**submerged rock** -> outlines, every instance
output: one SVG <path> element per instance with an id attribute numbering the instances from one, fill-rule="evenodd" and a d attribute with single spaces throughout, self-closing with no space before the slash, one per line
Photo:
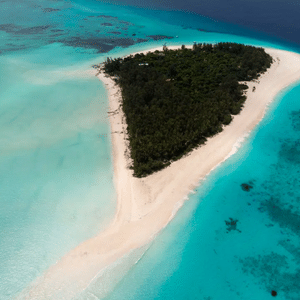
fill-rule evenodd
<path id="1" fill-rule="evenodd" d="M 274 290 L 272 290 L 271 295 L 275 297 L 276 295 L 277 297 L 277 292 Z"/>
<path id="2" fill-rule="evenodd" d="M 244 184 L 241 184 L 241 188 L 242 186 L 243 191 L 247 191 L 247 192 L 251 190 L 253 187 L 252 185 L 246 183 L 242 183 Z"/>
<path id="3" fill-rule="evenodd" d="M 236 219 L 229 218 L 229 221 L 226 221 L 225 219 L 225 221 L 227 228 L 227 232 L 228 232 L 232 230 L 237 230 L 238 232 L 242 232 L 238 229 L 237 228 L 237 224 L 238 220 Z"/>

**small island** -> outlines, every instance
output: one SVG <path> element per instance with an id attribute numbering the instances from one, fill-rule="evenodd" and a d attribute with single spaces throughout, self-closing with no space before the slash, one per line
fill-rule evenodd
<path id="1" fill-rule="evenodd" d="M 241 110 L 246 99 L 245 90 L 249 87 L 244 83 L 256 79 L 270 67 L 273 61 L 272 57 L 261 48 L 234 43 L 202 44 L 194 44 L 191 50 L 182 45 L 181 49 L 170 50 L 165 46 L 162 51 L 140 53 L 123 58 L 112 59 L 107 58 L 103 68 L 104 72 L 113 78 L 122 90 L 122 106 L 126 119 L 130 153 L 132 161 L 132 168 L 136 177 L 143 177 L 169 166 L 172 161 L 176 161 L 200 145 L 205 143 L 208 138 L 222 131 L 224 125 L 228 125 L 232 119 L 232 115 L 237 115 Z"/>

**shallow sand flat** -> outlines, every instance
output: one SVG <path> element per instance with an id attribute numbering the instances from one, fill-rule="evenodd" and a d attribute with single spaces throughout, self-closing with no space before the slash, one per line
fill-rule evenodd
<path id="1" fill-rule="evenodd" d="M 118 88 L 111 79 L 102 74 L 98 75 L 107 87 L 109 97 L 110 111 L 109 117 L 111 125 L 114 167 L 114 182 L 118 198 L 116 215 L 109 226 L 105 230 L 95 237 L 86 241 L 71 251 L 53 266 L 41 277 L 22 293 L 18 299 L 70 299 L 86 288 L 95 276 L 102 270 L 132 250 L 147 244 L 160 230 L 166 226 L 192 189 L 199 185 L 202 179 L 215 167 L 235 152 L 242 138 L 246 136 L 262 118 L 269 102 L 285 87 L 300 79 L 300 55 L 290 52 L 272 49 L 265 49 L 275 60 L 270 69 L 255 82 L 248 83 L 247 98 L 242 112 L 234 118 L 230 125 L 226 126 L 222 132 L 208 140 L 206 144 L 193 151 L 187 156 L 171 164 L 168 168 L 141 179 L 132 177 L 132 171 L 128 169 L 129 159 L 126 153 L 126 126 L 120 106 L 121 96 Z M 256 91 L 251 90 L 255 85 Z M 145 52 L 156 50 L 152 49 Z"/>

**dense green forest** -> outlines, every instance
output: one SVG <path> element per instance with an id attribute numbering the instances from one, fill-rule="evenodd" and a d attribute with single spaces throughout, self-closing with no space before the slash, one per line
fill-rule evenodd
<path id="1" fill-rule="evenodd" d="M 170 50 L 166 47 L 161 51 L 114 59 L 107 58 L 103 68 L 105 73 L 113 77 L 121 89 L 123 100 L 122 106 L 126 117 L 134 175 L 138 177 L 143 177 L 167 166 L 173 161 L 178 159 L 206 141 L 207 137 L 212 136 L 221 131 L 223 126 L 230 123 L 233 115 L 239 114 L 245 100 L 244 90 L 248 88 L 246 84 L 240 84 L 239 81 L 250 81 L 257 78 L 271 66 L 272 58 L 261 48 L 232 43 L 219 43 L 214 45 L 210 44 L 194 44 L 193 49 L 188 49 L 183 45 L 179 50 Z"/>

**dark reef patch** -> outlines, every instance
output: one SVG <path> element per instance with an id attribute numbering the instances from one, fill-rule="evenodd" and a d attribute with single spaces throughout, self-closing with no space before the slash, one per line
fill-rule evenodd
<path id="1" fill-rule="evenodd" d="M 282 228 L 286 228 L 292 231 L 299 236 L 300 236 L 300 215 L 299 215 L 291 210 L 294 207 L 286 208 L 284 206 L 277 198 L 272 197 L 267 201 L 263 202 L 261 205 L 260 210 L 266 212 L 269 216 L 270 219 L 274 222 L 278 223 Z"/>
<path id="2" fill-rule="evenodd" d="M 53 34 L 49 35 L 49 37 L 53 38 L 56 37 L 64 35 L 61 33 L 55 33 L 57 34 Z"/>
<path id="3" fill-rule="evenodd" d="M 123 34 L 121 32 L 117 31 L 111 31 L 113 32 L 108 32 L 109 34 L 113 34 L 118 35 Z"/>
<path id="4" fill-rule="evenodd" d="M 290 119 L 292 123 L 293 129 L 296 131 L 300 131 L 300 111 L 294 111 L 290 113 Z"/>
<path id="5" fill-rule="evenodd" d="M 239 260 L 242 266 L 243 272 L 253 276 L 255 280 L 264 286 L 265 290 L 269 293 L 276 291 L 277 295 L 279 292 L 285 296 L 281 299 L 291 300 L 300 299 L 299 279 L 299 275 L 300 269 L 290 270 L 287 256 L 281 255 L 273 252 L 266 255 L 260 255 L 248 257 Z"/>
<path id="6" fill-rule="evenodd" d="M 295 141 L 287 141 L 286 143 L 282 144 L 281 149 L 279 153 L 280 159 L 281 159 L 288 163 L 300 165 L 300 141 L 298 140 Z"/>
<path id="7" fill-rule="evenodd" d="M 211 30 L 207 30 L 202 28 L 197 28 L 198 31 L 205 32 L 215 32 Z"/>
<path id="8" fill-rule="evenodd" d="M 20 34 L 25 35 L 36 34 L 45 33 L 43 32 L 51 27 L 50 25 L 46 25 L 44 26 L 37 26 L 33 27 L 25 28 L 15 31 L 14 30 L 14 34 Z"/>
<path id="9" fill-rule="evenodd" d="M 156 41 L 159 40 L 168 39 L 172 39 L 175 38 L 171 36 L 159 35 L 148 35 L 147 37 L 151 38 Z"/>
<path id="10" fill-rule="evenodd" d="M 291 240 L 289 239 L 285 240 L 280 240 L 278 244 L 281 246 L 288 252 L 292 255 L 294 261 L 300 266 L 300 248 L 292 244 Z"/>
<path id="11" fill-rule="evenodd" d="M 50 8 L 44 8 L 43 11 L 45 13 L 53 12 L 62 11 L 60 9 Z"/>
<path id="12" fill-rule="evenodd" d="M 29 48 L 28 46 L 23 44 L 19 45 L 15 44 L 9 44 L 11 45 L 6 44 L 6 46 L 10 46 L 9 47 L 1 49 L 1 51 L 2 53 L 7 52 L 11 52 L 20 50 L 24 50 Z"/>
<path id="13" fill-rule="evenodd" d="M 149 40 L 147 39 L 137 38 L 136 41 L 138 43 L 146 42 Z"/>
<path id="14" fill-rule="evenodd" d="M 117 38 L 113 39 L 103 38 L 90 38 L 72 37 L 74 38 L 61 40 L 59 42 L 63 43 L 68 46 L 76 47 L 80 47 L 89 49 L 93 49 L 97 50 L 98 53 L 103 53 L 108 52 L 117 46 L 123 47 L 127 47 L 135 44 L 135 43 L 132 39 L 128 38 Z"/>
<path id="15" fill-rule="evenodd" d="M 1 24 L 0 27 L 0 31 L 5 31 L 7 33 L 13 33 L 18 30 L 19 30 L 20 27 L 13 24 Z"/>
<path id="16" fill-rule="evenodd" d="M 128 25 L 128 26 L 132 24 L 131 23 L 127 21 L 120 21 L 121 24 Z"/>
<path id="17" fill-rule="evenodd" d="M 113 20 L 119 19 L 117 17 L 105 15 L 99 15 L 95 16 L 90 16 L 93 17 L 102 18 L 111 19 L 115 19 Z"/>

